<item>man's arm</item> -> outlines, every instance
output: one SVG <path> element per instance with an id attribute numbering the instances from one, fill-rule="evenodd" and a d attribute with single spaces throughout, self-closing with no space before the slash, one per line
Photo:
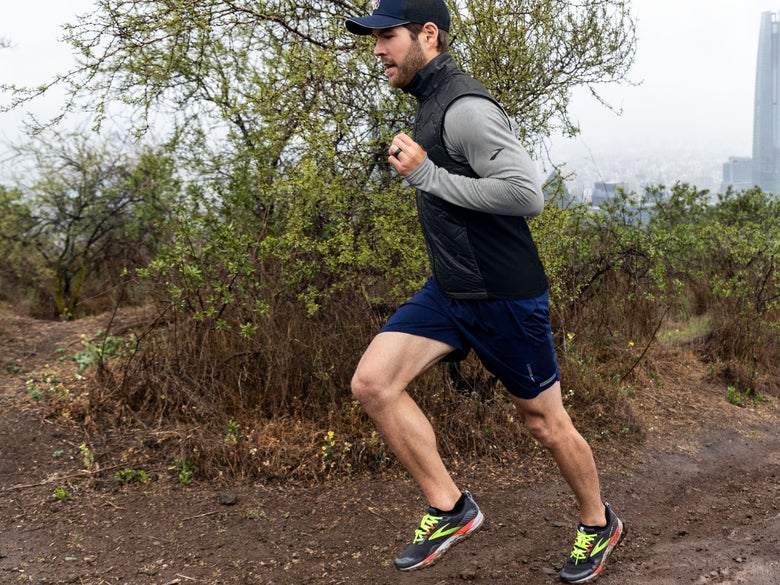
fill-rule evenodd
<path id="1" fill-rule="evenodd" d="M 506 116 L 500 108 L 488 99 L 467 95 L 453 103 L 447 111 L 444 121 L 444 144 L 455 160 L 469 164 L 480 177 L 475 179 L 450 173 L 436 166 L 426 157 L 421 164 L 405 177 L 410 185 L 430 193 L 458 206 L 485 212 L 517 216 L 535 216 L 542 212 L 544 201 L 536 171 L 529 155 L 516 137 Z"/>

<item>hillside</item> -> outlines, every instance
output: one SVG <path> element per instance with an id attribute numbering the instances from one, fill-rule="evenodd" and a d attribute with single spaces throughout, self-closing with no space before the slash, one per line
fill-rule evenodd
<path id="1" fill-rule="evenodd" d="M 143 428 L 123 436 L 90 432 L 99 470 L 85 472 L 81 445 L 86 439 L 81 427 L 60 418 L 52 421 L 30 396 L 27 380 L 47 376 L 73 377 L 76 368 L 70 359 L 80 348 L 80 334 L 94 334 L 106 320 L 98 317 L 68 323 L 40 321 L 14 314 L 8 306 L 0 306 L 0 516 L 0 583 L 108 585 L 135 584 L 335 584 L 348 583 L 448 585 L 463 582 L 545 584 L 558 582 L 556 573 L 574 537 L 574 509 L 569 493 L 543 456 L 532 457 L 520 468 L 496 468 L 479 462 L 458 469 L 458 483 L 472 491 L 486 514 L 486 527 L 433 568 L 410 574 L 397 573 L 390 561 L 411 536 L 424 505 L 409 479 L 397 472 L 318 485 L 261 484 L 229 480 L 181 485 L 161 468 L 156 482 L 123 484 L 115 476 L 143 438 Z M 666 377 L 638 390 L 631 400 L 644 428 L 644 440 L 626 445 L 617 439 L 594 442 L 605 495 L 627 524 L 628 536 L 614 554 L 599 583 L 606 585 L 729 584 L 769 585 L 779 583 L 780 561 L 780 405 L 775 397 L 741 408 L 728 403 L 724 390 L 708 384 L 705 366 L 692 354 L 680 349 L 652 359 L 666 359 Z M 122 314 L 125 326 L 132 326 L 133 314 Z"/>

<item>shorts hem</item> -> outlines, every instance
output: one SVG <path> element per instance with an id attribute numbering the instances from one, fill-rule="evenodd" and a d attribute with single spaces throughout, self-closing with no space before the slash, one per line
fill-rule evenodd
<path id="1" fill-rule="evenodd" d="M 538 385 L 534 384 L 532 387 L 527 386 L 515 392 L 504 384 L 507 391 L 511 395 L 524 400 L 531 400 L 539 396 L 543 392 L 549 389 L 556 383 L 560 381 L 560 373 L 557 371 L 554 375 Z"/>
<path id="2" fill-rule="evenodd" d="M 438 336 L 433 333 L 427 331 L 423 334 L 417 331 L 410 331 L 408 327 L 402 324 L 395 326 L 391 323 L 386 323 L 379 331 L 379 333 L 392 332 L 402 333 L 436 341 L 447 344 L 455 349 L 440 360 L 446 362 L 456 362 L 464 360 L 467 356 L 468 352 L 458 345 L 453 343 L 452 339 L 448 339 L 443 336 Z"/>

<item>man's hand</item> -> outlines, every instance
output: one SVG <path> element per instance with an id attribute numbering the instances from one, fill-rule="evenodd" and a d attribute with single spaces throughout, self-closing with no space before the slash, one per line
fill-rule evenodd
<path id="1" fill-rule="evenodd" d="M 405 133 L 399 133 L 394 138 L 388 149 L 389 156 L 388 161 L 401 176 L 405 176 L 412 172 L 426 158 L 427 154 L 424 150 Z"/>

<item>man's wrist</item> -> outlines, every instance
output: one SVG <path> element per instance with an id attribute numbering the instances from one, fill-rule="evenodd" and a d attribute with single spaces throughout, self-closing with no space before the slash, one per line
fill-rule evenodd
<path id="1" fill-rule="evenodd" d="M 435 171 L 435 166 L 428 156 L 426 155 L 422 162 L 414 169 L 404 177 L 408 184 L 413 187 L 421 187 L 425 182 L 427 177 L 428 177 Z"/>

